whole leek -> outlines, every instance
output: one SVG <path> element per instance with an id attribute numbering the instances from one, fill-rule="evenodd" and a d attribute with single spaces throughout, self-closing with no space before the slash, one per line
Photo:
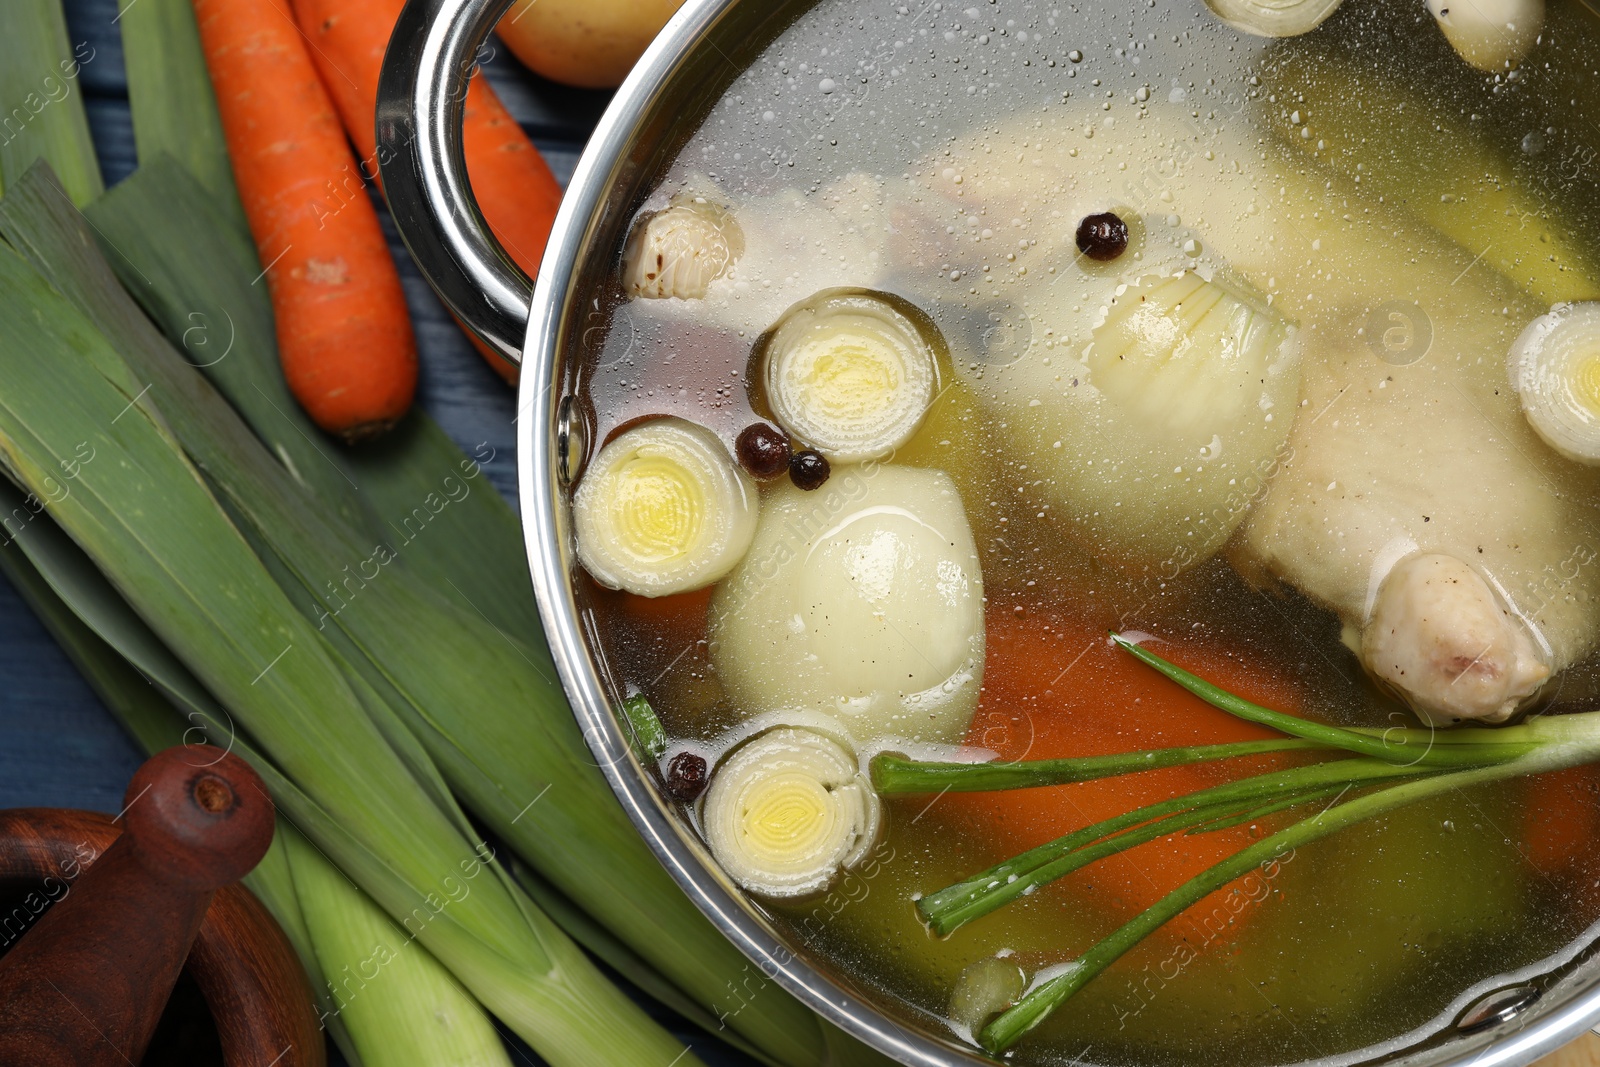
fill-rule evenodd
<path id="1" fill-rule="evenodd" d="M 578 949 L 487 858 L 424 756 L 391 731 L 381 730 L 326 643 L 283 594 L 185 456 L 151 393 L 155 383 L 134 373 L 101 329 L 11 248 L 0 249 L 0 368 L 7 385 L 0 398 L 0 464 L 15 481 L 51 504 L 54 517 L 107 575 L 155 632 L 253 735 L 270 764 L 261 768 L 282 811 L 415 934 L 492 1009 L 555 1064 L 592 1063 L 601 1049 L 610 1062 L 652 1065 L 673 1060 L 682 1050 L 594 969 Z M 36 255 L 59 252 L 57 280 L 71 290 L 66 251 L 39 239 L 28 249 Z M 164 344 L 158 337 L 132 342 L 118 331 L 122 346 Z M 130 316 L 117 326 L 137 334 L 139 324 Z M 70 491 L 60 490 L 71 463 Z"/>
<path id="2" fill-rule="evenodd" d="M 775 987 L 750 1000 L 741 993 L 759 973 L 698 914 L 640 842 L 589 760 L 550 666 L 525 573 L 515 515 L 485 483 L 471 481 L 481 470 L 425 418 L 416 416 L 380 449 L 343 455 L 314 431 L 284 393 L 256 276 L 261 268 L 242 235 L 209 94 L 192 90 L 206 78 L 181 1 L 120 2 L 141 171 L 90 207 L 97 232 L 125 285 L 167 333 L 173 347 L 152 356 L 148 324 L 81 251 L 56 243 L 47 265 L 48 234 L 21 232 L 52 191 L 34 186 L 32 207 L 13 207 L 9 237 L 129 360 L 173 431 L 234 524 L 314 630 L 328 639 L 344 684 L 413 776 L 412 785 L 455 821 L 451 787 L 568 896 L 702 1006 L 701 1013 L 752 1038 L 765 1056 L 792 1065 L 876 1058 Z M 365 596 L 355 612 L 345 596 L 380 542 L 399 542 L 405 551 L 383 564 L 384 579 L 411 587 L 395 596 Z M 395 911 L 381 884 L 393 873 L 355 848 L 330 856 Z M 317 841 L 346 835 L 343 824 L 303 794 L 298 821 Z M 196 181 L 161 153 L 170 151 L 201 176 L 202 197 L 162 183 L 171 176 Z M 43 154 L 66 173 L 81 161 L 86 142 Z M 90 231 L 64 214 L 50 221 L 70 245 Z M 528 709 L 495 722 L 481 713 L 485 705 Z M 294 793 L 295 776 L 279 773 L 274 787 Z M 464 665 L 458 652 L 499 646 Z M 205 388 L 195 366 L 227 397 L 227 404 Z M 415 619 L 437 620 L 431 634 L 412 629 Z M 454 927 L 436 922 L 435 942 L 448 938 Z M 198 670 L 195 647 L 176 648 Z"/>
<path id="3" fill-rule="evenodd" d="M 80 206 L 95 198 L 104 188 L 92 147 L 80 80 L 83 65 L 97 61 L 95 49 L 86 42 L 70 43 L 60 0 L 8 0 L 0 6 L 0 98 L 0 187 L 10 187 L 40 157 L 57 165 L 66 194 Z"/>
<path id="4" fill-rule="evenodd" d="M 176 434 L 280 568 L 279 575 L 308 622 L 326 635 L 422 744 L 461 800 L 551 881 L 653 965 L 768 1054 L 787 1064 L 817 1063 L 831 1055 L 813 1014 L 776 988 L 744 1007 L 734 991 L 754 969 L 708 924 L 646 849 L 600 775 L 574 723 L 539 629 L 514 516 L 478 475 L 478 463 L 451 449 L 419 466 L 414 483 L 352 463 L 347 472 L 362 489 L 385 488 L 376 513 L 358 526 L 339 518 L 369 507 L 329 507 L 326 485 L 313 497 L 255 438 L 290 435 L 281 409 L 250 388 L 229 390 L 241 408 L 256 414 L 249 428 L 170 352 L 142 348 L 140 371 L 164 392 L 163 406 Z M 93 210 L 94 230 L 122 250 L 142 249 L 137 262 L 113 261 L 138 292 L 137 276 L 174 279 L 208 239 L 197 190 L 178 203 L 169 192 L 185 180 L 180 169 L 158 162 L 124 182 Z M 170 299 L 145 304 L 175 340 L 193 325 L 181 311 L 197 301 Z M 233 268 L 236 300 L 257 299 L 244 267 Z M 234 359 L 273 358 L 270 351 L 240 350 L 205 373 L 221 373 Z M 483 708 L 518 709 L 516 714 L 485 715 Z M 218 284 L 188 273 L 189 285 Z M 315 455 L 305 462 L 343 461 Z"/>

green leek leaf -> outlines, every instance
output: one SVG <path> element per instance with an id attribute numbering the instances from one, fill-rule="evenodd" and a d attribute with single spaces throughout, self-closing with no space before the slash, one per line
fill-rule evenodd
<path id="1" fill-rule="evenodd" d="M 86 204 L 104 189 L 88 128 L 80 80 L 81 68 L 99 58 L 88 42 L 70 44 L 60 0 L 6 0 L 0 7 L 0 106 L 6 109 L 0 120 L 0 187 L 10 188 L 38 158 L 48 160 L 61 176 L 61 183 L 74 204 Z"/>
<path id="2" fill-rule="evenodd" d="M 391 914 L 419 922 L 419 936 L 494 1010 L 556 1063 L 589 1062 L 600 1046 L 616 1061 L 646 1064 L 675 1057 L 675 1045 L 597 974 L 564 936 L 475 852 L 370 720 L 322 638 L 273 582 L 184 456 L 156 405 L 172 399 L 194 433 L 193 389 L 172 388 L 146 365 L 131 369 L 108 340 L 104 322 L 129 329 L 112 331 L 125 351 L 154 357 L 165 345 L 122 294 L 85 314 L 9 248 L 0 250 L 0 370 L 8 384 L 0 403 L 0 463 L 20 484 L 51 501 L 53 514 L 161 638 L 249 729 L 269 757 L 263 771 L 284 812 L 366 886 Z M 92 272 L 73 273 L 73 245 L 44 235 L 28 249 L 52 265 L 57 283 L 82 293 L 97 282 Z M 53 495 L 74 456 L 78 462 L 68 492 Z M 453 895 L 469 868 L 476 877 L 459 900 Z M 82 247 L 93 247 L 79 231 L 70 235 Z M 185 369 L 168 349 L 165 362 Z"/>
<path id="3" fill-rule="evenodd" d="M 119 0 L 118 22 L 121 33 L 137 155 L 142 166 L 167 153 L 176 159 L 211 195 L 234 235 L 250 237 L 237 189 L 191 3 L 187 0 Z"/>

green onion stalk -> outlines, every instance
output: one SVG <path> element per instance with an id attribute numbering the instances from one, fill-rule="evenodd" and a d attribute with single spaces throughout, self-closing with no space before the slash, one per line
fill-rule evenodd
<path id="1" fill-rule="evenodd" d="M 1258 774 L 1160 801 L 1073 831 L 920 898 L 915 905 L 928 930 L 942 937 L 1076 870 L 1149 841 L 1179 833 L 1206 833 L 1295 809 L 1306 809 L 1299 819 L 1192 878 L 1071 961 L 1040 973 L 1022 997 L 977 1031 L 980 1045 L 1000 1055 L 1145 937 L 1202 899 L 1255 869 L 1340 830 L 1416 802 L 1462 788 L 1600 761 L 1600 713 L 1537 717 L 1519 726 L 1449 731 L 1349 729 L 1290 716 L 1231 694 L 1115 633 L 1113 643 L 1204 701 L 1241 719 L 1276 729 L 1288 738 L 1151 750 L 1118 755 L 1030 761 L 975 763 L 916 761 L 889 752 L 874 757 L 870 768 L 875 788 L 886 795 L 954 791 L 976 792 L 1063 785 L 1160 768 L 1285 752 L 1314 753 L 1335 758 Z"/>

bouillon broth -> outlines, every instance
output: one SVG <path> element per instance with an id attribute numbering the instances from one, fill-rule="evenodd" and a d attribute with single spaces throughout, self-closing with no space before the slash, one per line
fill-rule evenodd
<path id="1" fill-rule="evenodd" d="M 1239 32 L 1199 3 L 822 2 L 777 36 L 710 109 L 643 205 L 602 306 L 614 309 L 584 379 L 599 443 L 577 485 L 575 528 L 608 667 L 625 690 L 664 793 L 775 923 L 896 1015 L 1029 1063 L 1291 1063 L 1415 1040 L 1448 1020 L 1471 985 L 1565 952 L 1600 918 L 1600 776 L 1590 766 L 1461 781 L 1322 837 L 1277 847 L 1128 945 L 1103 971 L 998 1044 L 996 1023 L 1190 878 L 1383 784 L 1332 779 L 1293 795 L 1218 807 L 940 928 L 941 891 L 1058 837 L 1201 788 L 1315 765 L 1338 749 L 1267 745 L 1283 734 L 1209 706 L 1108 638 L 1111 630 L 1245 699 L 1300 717 L 1443 752 L 1462 729 L 1513 731 L 1597 707 L 1600 592 L 1600 201 L 1593 193 L 1600 120 L 1600 17 L 1575 0 L 1526 5 L 1486 31 L 1420 3 L 1348 0 L 1315 29 L 1279 39 Z M 872 757 L 1001 764 L 1263 741 L 1237 757 L 1036 788 L 877 790 Z M 981 896 L 1027 872 L 1016 866 L 970 888 Z"/>

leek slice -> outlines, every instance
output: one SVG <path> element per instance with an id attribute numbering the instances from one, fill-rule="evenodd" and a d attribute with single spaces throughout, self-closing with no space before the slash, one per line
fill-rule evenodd
<path id="1" fill-rule="evenodd" d="M 1509 357 L 1509 370 L 1529 424 L 1551 448 L 1571 460 L 1588 465 L 1600 465 L 1600 302 L 1562 303 L 1529 324 L 1514 344 Z"/>
<path id="2" fill-rule="evenodd" d="M 887 456 L 913 436 L 939 391 L 938 351 L 944 347 L 934 324 L 905 301 L 867 290 L 831 288 L 790 308 L 757 347 L 758 374 L 752 376 L 762 389 L 760 400 L 784 430 L 835 462 L 848 463 Z"/>
<path id="3" fill-rule="evenodd" d="M 876 840 L 882 822 L 881 805 L 852 753 L 838 742 L 810 730 L 782 726 L 738 747 L 716 770 L 704 804 L 703 817 L 708 845 L 726 872 L 750 892 L 774 898 L 803 896 L 823 890 L 840 872 L 863 859 Z"/>
<path id="4" fill-rule="evenodd" d="M 578 553 L 585 568 L 601 585 L 651 597 L 699 589 L 723 577 L 741 560 L 754 538 L 758 513 L 756 484 L 734 463 L 719 440 L 707 430 L 679 418 L 663 418 L 628 429 L 603 448 L 581 481 L 573 504 Z"/>

